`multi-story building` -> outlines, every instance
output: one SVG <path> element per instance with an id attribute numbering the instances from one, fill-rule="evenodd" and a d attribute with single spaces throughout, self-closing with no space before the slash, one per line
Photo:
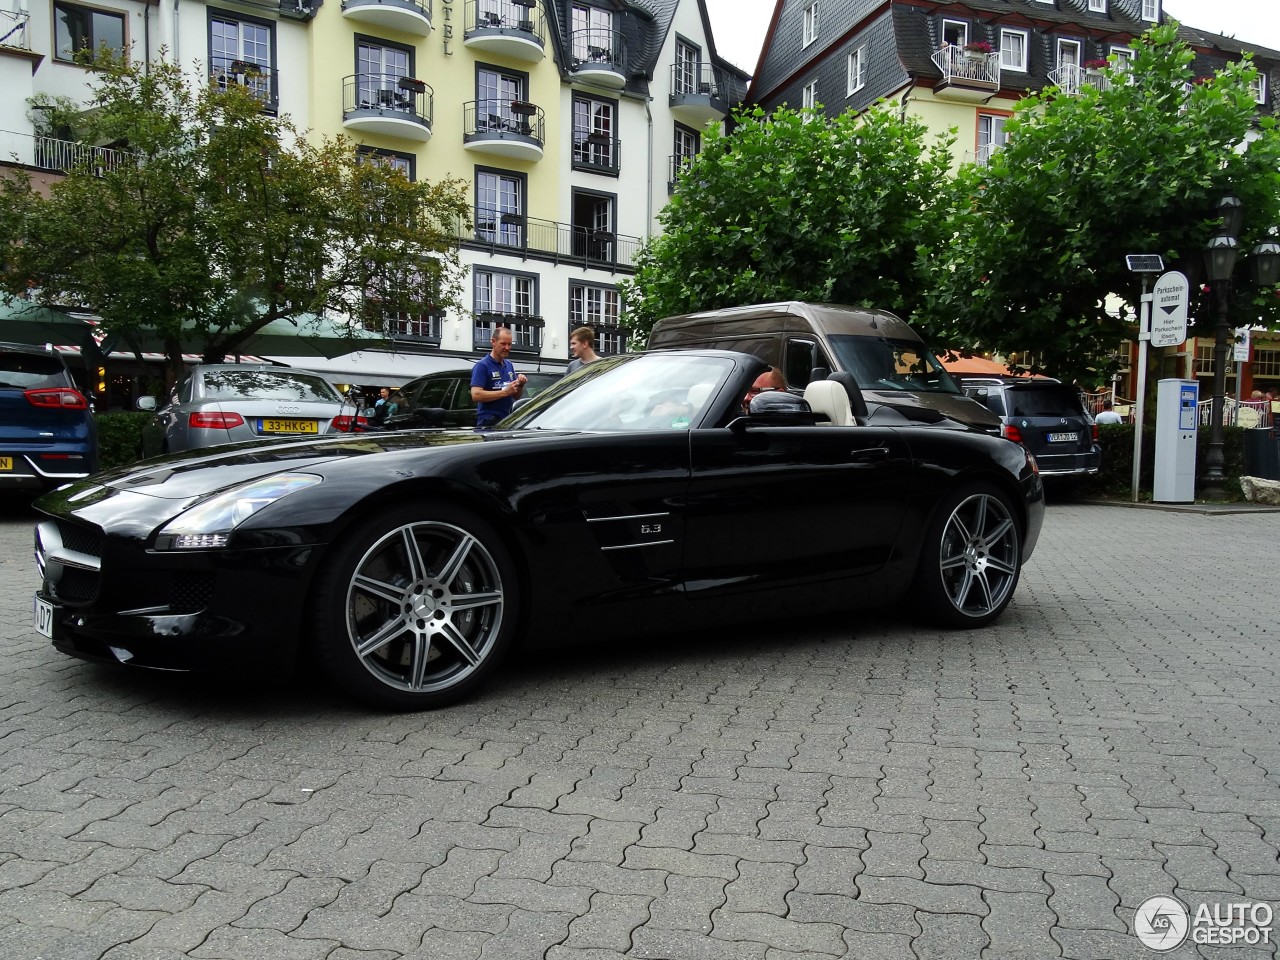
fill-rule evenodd
<path id="1" fill-rule="evenodd" d="M 1134 38 L 1167 18 L 1160 0 L 778 0 L 747 100 L 764 108 L 819 106 L 828 114 L 864 110 L 884 98 L 939 133 L 956 128 L 955 163 L 984 162 L 1005 143 L 1004 123 L 1021 97 L 1052 85 L 1069 93 L 1107 82 L 1099 69 L 1100 61 L 1129 59 Z M 1247 52 L 1260 71 L 1253 91 L 1261 114 L 1276 113 L 1280 80 L 1280 51 L 1180 25 L 1180 35 L 1196 51 L 1195 74 L 1207 76 Z M 1244 365 L 1245 396 L 1253 385 L 1280 387 L 1280 339 L 1256 338 L 1253 363 Z M 1211 343 L 1191 341 L 1185 350 L 1194 363 L 1186 375 L 1212 378 Z"/>
<path id="2" fill-rule="evenodd" d="M 644 238 L 653 235 L 679 166 L 698 151 L 707 124 L 720 124 L 745 93 L 748 76 L 717 56 L 703 0 L 180 0 L 162 7 L 141 0 L 6 0 L 27 5 L 16 13 L 0 14 L 0 79 L 7 93 L 0 107 L 0 156 L 52 176 L 78 153 L 98 148 L 36 137 L 24 101 L 36 92 L 85 98 L 88 75 L 72 61 L 76 49 L 101 44 L 131 50 L 134 60 L 169 55 L 198 82 L 245 85 L 261 97 L 264 110 L 289 115 L 298 127 L 322 135 L 344 133 L 363 151 L 401 168 L 411 178 L 460 178 L 468 184 L 475 222 L 458 237 L 468 281 L 468 311 L 382 318 L 398 351 L 459 357 L 486 350 L 495 324 L 512 327 L 518 359 L 557 361 L 568 357 L 568 330 L 585 324 L 597 330 L 597 350 L 605 354 L 625 349 L 624 307 L 617 289 Z"/>

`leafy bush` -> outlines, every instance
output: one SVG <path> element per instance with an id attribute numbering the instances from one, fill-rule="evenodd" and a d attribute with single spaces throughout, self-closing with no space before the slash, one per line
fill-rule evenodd
<path id="1" fill-rule="evenodd" d="M 1099 475 L 1081 482 L 1079 489 L 1082 494 L 1118 499 L 1131 497 L 1134 434 L 1132 424 L 1100 424 L 1099 429 L 1099 442 L 1102 449 L 1102 461 Z M 1244 432 L 1240 427 L 1224 427 L 1224 470 L 1226 477 L 1225 489 L 1231 499 L 1242 499 L 1238 478 L 1244 473 Z M 1139 483 L 1139 499 L 1150 500 L 1152 493 L 1155 451 L 1155 425 L 1147 425 L 1143 439 L 1143 459 Z M 1206 426 L 1197 432 L 1196 474 L 1202 476 L 1208 456 L 1209 430 Z"/>
<path id="2" fill-rule="evenodd" d="M 121 411 L 97 414 L 95 418 L 99 441 L 99 469 L 105 469 L 129 464 L 139 460 L 141 428 L 151 418 L 149 413 Z"/>

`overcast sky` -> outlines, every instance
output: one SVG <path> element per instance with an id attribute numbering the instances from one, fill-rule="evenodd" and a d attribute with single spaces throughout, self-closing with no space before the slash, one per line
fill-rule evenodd
<path id="1" fill-rule="evenodd" d="M 1165 0 L 1165 12 L 1190 26 L 1242 39 L 1280 51 L 1280 0 Z M 748 72 L 754 71 L 767 27 L 775 5 L 775 0 L 705 0 L 711 20 L 717 53 Z"/>

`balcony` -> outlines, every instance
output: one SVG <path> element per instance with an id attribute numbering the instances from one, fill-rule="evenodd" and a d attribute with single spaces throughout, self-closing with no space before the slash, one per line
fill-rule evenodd
<path id="1" fill-rule="evenodd" d="M 488 53 L 530 62 L 540 62 L 545 56 L 545 25 L 536 0 L 468 0 L 465 11 L 464 46 Z"/>
<path id="2" fill-rule="evenodd" d="M 1109 81 L 1100 69 L 1087 69 L 1071 63 L 1064 63 L 1048 73 L 1048 80 L 1062 92 L 1071 95 L 1077 95 L 1085 88 L 1090 87 L 1101 92 L 1109 87 Z"/>
<path id="3" fill-rule="evenodd" d="M 585 133 L 577 129 L 574 134 L 572 161 L 572 169 L 617 176 L 620 168 L 620 141 L 614 136 L 606 132 L 597 131 Z"/>
<path id="4" fill-rule="evenodd" d="M 27 51 L 31 50 L 28 26 L 29 22 L 29 13 L 24 10 L 0 10 L 0 47 Z"/>
<path id="5" fill-rule="evenodd" d="M 135 154 L 129 151 L 96 146 L 45 136 L 36 136 L 34 144 L 34 166 L 42 170 L 66 173 L 76 170 L 84 170 L 98 176 L 127 165 L 132 166 L 137 162 Z"/>
<path id="6" fill-rule="evenodd" d="M 680 176 L 693 160 L 691 156 L 677 154 L 668 156 L 668 194 L 673 193 L 677 182 Z"/>
<path id="7" fill-rule="evenodd" d="M 473 329 L 473 346 L 477 349 L 488 351 L 491 347 L 491 341 L 496 327 L 507 327 L 512 332 L 512 353 L 536 355 L 541 353 L 544 325 L 543 317 L 529 314 L 505 313 L 486 311 L 478 311 Z"/>
<path id="8" fill-rule="evenodd" d="M 669 98 L 669 106 L 676 119 L 691 126 L 700 127 L 711 121 L 721 121 L 729 112 L 729 96 L 723 75 L 709 64 L 686 64 L 674 64 L 671 69 L 671 92 Z"/>
<path id="9" fill-rule="evenodd" d="M 984 100 L 999 91 L 1000 83 L 999 53 L 969 52 L 958 46 L 947 44 L 932 54 L 932 60 L 942 73 L 942 80 L 935 85 L 934 95 L 942 99 L 972 102 Z"/>
<path id="10" fill-rule="evenodd" d="M 210 85 L 225 90 L 235 86 L 242 88 L 262 102 L 264 112 L 275 113 L 278 108 L 278 78 L 276 72 L 270 66 L 216 57 L 211 60 L 210 73 Z"/>
<path id="11" fill-rule="evenodd" d="M 406 342 L 429 346 L 439 347 L 441 343 L 443 315 L 438 313 L 427 313 L 418 315 L 389 313 L 382 315 L 380 325 L 373 329 L 392 342 Z"/>
<path id="12" fill-rule="evenodd" d="M 432 29 L 432 9 L 431 0 L 342 0 L 341 11 L 345 18 L 420 36 L 428 36 Z"/>
<path id="13" fill-rule="evenodd" d="M 414 78 L 382 74 L 360 74 L 344 78 L 343 125 L 346 129 L 422 142 L 428 141 L 432 134 L 433 93 L 428 85 Z"/>
<path id="14" fill-rule="evenodd" d="M 588 83 L 613 89 L 622 89 L 626 83 L 627 52 L 625 38 L 619 31 L 594 28 L 574 31 L 571 38 L 572 59 L 570 70 L 573 81 Z"/>
<path id="15" fill-rule="evenodd" d="M 467 151 L 480 152 L 519 160 L 536 161 L 543 157 L 545 115 L 541 108 L 525 101 L 481 100 L 464 103 L 464 146 Z"/>
<path id="16" fill-rule="evenodd" d="M 476 211 L 475 224 L 470 230 L 459 229 L 459 241 L 471 247 L 485 250 L 493 254 L 505 253 L 523 258 L 533 258 L 556 263 L 576 264 L 585 267 L 630 272 L 634 270 L 634 260 L 642 242 L 640 238 L 569 224 L 526 217 L 518 213 L 500 213 L 481 209 Z"/>

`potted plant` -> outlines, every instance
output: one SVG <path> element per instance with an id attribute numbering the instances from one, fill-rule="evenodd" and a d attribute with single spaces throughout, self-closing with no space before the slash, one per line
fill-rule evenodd
<path id="1" fill-rule="evenodd" d="M 994 49 L 991 44 L 985 41 L 974 41 L 964 44 L 962 49 L 966 56 L 972 59 L 981 59 L 993 53 Z"/>
<path id="2" fill-rule="evenodd" d="M 1098 74 L 1109 65 L 1108 60 L 1104 59 L 1091 59 L 1084 61 L 1082 66 L 1089 74 Z"/>

